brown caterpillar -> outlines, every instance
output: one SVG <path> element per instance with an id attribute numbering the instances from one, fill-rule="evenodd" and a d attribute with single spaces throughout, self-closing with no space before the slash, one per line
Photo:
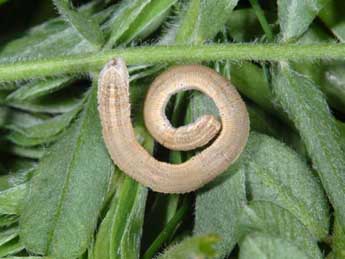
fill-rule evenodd
<path id="1" fill-rule="evenodd" d="M 236 90 L 227 80 L 211 69 L 200 65 L 184 65 L 171 68 L 157 77 L 152 84 L 145 100 L 144 117 L 146 126 L 154 138 L 165 147 L 176 150 L 188 150 L 203 146 L 209 142 L 217 135 L 213 143 L 201 152 L 182 164 L 171 164 L 159 161 L 153 157 L 137 142 L 130 117 L 129 88 L 129 76 L 125 62 L 120 57 L 109 62 L 100 73 L 98 91 L 98 107 L 101 121 L 104 140 L 107 148 L 115 164 L 124 172 L 139 182 L 155 191 L 166 193 L 183 193 L 192 191 L 204 185 L 226 170 L 239 156 L 246 144 L 249 132 L 249 119 L 245 104 Z M 179 91 L 192 89 L 199 90 L 213 99 L 219 111 L 221 123 L 214 116 L 208 115 L 203 116 L 191 124 L 177 128 L 172 127 L 165 114 L 165 107 L 170 97 Z"/>

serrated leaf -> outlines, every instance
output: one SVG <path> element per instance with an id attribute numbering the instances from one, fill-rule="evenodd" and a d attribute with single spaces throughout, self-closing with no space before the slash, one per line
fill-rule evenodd
<path id="1" fill-rule="evenodd" d="M 109 157 L 103 142 L 97 108 L 96 91 L 98 87 L 94 86 L 80 117 L 59 141 L 51 147 L 36 169 L 36 174 L 31 180 L 28 194 L 20 221 L 20 236 L 27 249 L 39 254 L 46 254 L 61 258 L 68 258 L 80 256 L 87 248 L 97 220 L 107 188 L 109 177 L 113 169 L 112 163 Z"/>
<path id="2" fill-rule="evenodd" d="M 300 250 L 297 246 L 290 242 L 281 238 L 273 237 L 269 235 L 261 233 L 252 233 L 245 238 L 241 244 L 239 259 L 278 259 L 289 259 L 293 258 L 304 259 L 312 259 L 307 254 Z"/>
<path id="3" fill-rule="evenodd" d="M 237 171 L 233 166 L 218 179 L 214 181 L 209 185 L 198 191 L 196 199 L 195 212 L 195 223 L 193 233 L 199 235 L 213 233 L 219 235 L 221 241 L 217 244 L 216 249 L 218 256 L 217 258 L 222 258 L 230 253 L 239 238 L 239 221 L 242 208 L 246 202 L 245 177 L 244 171 L 240 170 Z"/>
<path id="4" fill-rule="evenodd" d="M 345 155 L 341 147 L 341 143 L 338 129 L 335 120 L 330 112 L 324 96 L 312 82 L 303 76 L 290 69 L 288 65 L 283 62 L 274 77 L 273 84 L 273 90 L 278 101 L 294 123 L 300 134 L 302 139 L 306 146 L 308 153 L 312 160 L 313 166 L 319 174 L 322 183 L 335 210 L 341 224 L 345 227 L 345 206 L 344 202 L 345 196 L 345 177 L 344 173 L 345 169 L 344 159 Z"/>
<path id="5" fill-rule="evenodd" d="M 320 239 L 324 238 L 328 234 L 329 222 L 329 210 L 326 198 L 319 180 L 308 167 L 306 163 L 292 150 L 280 142 L 272 138 L 260 134 L 252 133 L 249 139 L 244 153 L 242 157 L 245 168 L 247 187 L 250 192 L 250 198 L 254 200 L 260 200 L 269 201 L 281 207 L 286 209 L 305 225 L 314 236 Z"/>
<path id="6" fill-rule="evenodd" d="M 327 4 L 329 0 L 307 0 L 303 1 L 297 0 L 278 0 L 278 17 L 282 35 L 282 41 L 286 42 L 297 38 L 304 33 L 323 7 Z"/>
<path id="7" fill-rule="evenodd" d="M 27 186 L 25 185 L 27 184 L 22 184 L 16 186 L 0 192 L 0 214 L 11 215 L 19 215 L 20 213 L 21 204 L 25 196 Z"/>
<path id="8" fill-rule="evenodd" d="M 288 241 L 296 245 L 299 249 L 307 254 L 312 258 L 317 259 L 317 258 L 321 259 L 322 257 L 321 253 L 317 245 L 317 241 L 303 224 L 292 214 L 288 211 L 270 202 L 262 201 L 253 201 L 243 209 L 243 213 L 241 216 L 241 223 L 242 235 L 257 231 L 262 232 L 274 237 L 279 237 Z"/>
<path id="9" fill-rule="evenodd" d="M 219 241 L 219 237 L 215 235 L 206 235 L 202 236 L 194 236 L 183 240 L 179 243 L 168 248 L 160 255 L 155 258 L 158 259 L 178 259 L 193 258 L 204 259 L 211 258 L 215 258 L 217 254 L 215 247 Z"/>
<path id="10" fill-rule="evenodd" d="M 146 37 L 158 28 L 167 16 L 171 8 L 178 0 L 151 0 L 151 2 L 144 8 L 140 14 L 132 23 L 128 29 L 121 38 L 119 42 L 128 43 L 134 39 L 140 39 Z"/>
<path id="11" fill-rule="evenodd" d="M 22 86 L 15 91 L 10 94 L 7 98 L 9 100 L 15 100 L 22 101 L 39 97 L 45 95 L 53 93 L 61 89 L 66 86 L 72 81 L 73 81 L 73 78 L 69 77 L 63 77 L 59 78 L 50 79 L 42 80 L 34 80 Z"/>
<path id="12" fill-rule="evenodd" d="M 121 3 L 110 22 L 111 26 L 111 32 L 106 44 L 106 48 L 112 48 L 117 42 L 123 34 L 123 33 L 127 31 L 136 18 L 151 1 L 152 0 L 126 0 L 121 2 Z"/>
<path id="13" fill-rule="evenodd" d="M 54 4 L 58 8 L 59 12 L 76 31 L 85 39 L 89 42 L 97 49 L 101 48 L 104 42 L 104 36 L 99 26 L 96 22 L 92 17 L 85 14 L 80 13 L 74 8 L 69 0 L 53 0 Z"/>

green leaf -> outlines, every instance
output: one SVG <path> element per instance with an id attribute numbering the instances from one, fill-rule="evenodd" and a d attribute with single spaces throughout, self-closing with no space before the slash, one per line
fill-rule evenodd
<path id="1" fill-rule="evenodd" d="M 274 76 L 273 89 L 277 100 L 289 116 L 294 123 L 300 134 L 302 139 L 306 146 L 309 155 L 325 189 L 338 217 L 341 224 L 345 227 L 345 206 L 344 202 L 345 196 L 345 177 L 344 173 L 345 169 L 344 159 L 345 155 L 341 147 L 341 143 L 338 129 L 335 121 L 330 111 L 323 95 L 313 83 L 301 75 L 290 69 L 287 64 L 282 63 L 278 71 Z"/>
<path id="2" fill-rule="evenodd" d="M 133 22 L 128 29 L 121 38 L 119 42 L 128 43 L 134 39 L 139 39 L 147 37 L 150 34 L 157 29 L 166 18 L 171 8 L 178 0 L 151 0 L 151 2 L 145 7 L 137 18 Z"/>
<path id="3" fill-rule="evenodd" d="M 219 237 L 214 235 L 206 235 L 202 236 L 195 236 L 185 239 L 179 243 L 170 247 L 155 259 L 176 259 L 195 258 L 202 259 L 213 258 L 217 255 L 216 251 L 215 246 L 219 241 Z"/>
<path id="4" fill-rule="evenodd" d="M 336 217 L 335 219 L 334 228 L 334 232 L 332 242 L 332 246 L 334 254 L 334 258 L 337 259 L 341 259 L 345 257 L 345 230 L 340 224 Z"/>
<path id="5" fill-rule="evenodd" d="M 58 9 L 59 12 L 72 27 L 84 38 L 89 42 L 97 49 L 101 48 L 104 42 L 104 37 L 102 32 L 99 26 L 93 18 L 84 14 L 78 12 L 72 5 L 71 1 L 67 0 L 53 0 L 53 2 Z"/>
<path id="6" fill-rule="evenodd" d="M 140 242 L 144 215 L 145 205 L 147 193 L 147 189 L 125 175 L 125 178 L 119 186 L 113 199 L 110 208 L 102 222 L 98 231 L 94 251 L 94 258 L 97 259 L 125 258 L 139 258 L 140 252 Z"/>
<path id="7" fill-rule="evenodd" d="M 324 60 L 316 63 L 311 61 L 295 62 L 291 64 L 296 71 L 301 73 L 311 78 L 320 88 L 322 92 L 326 95 L 328 103 L 334 108 L 342 112 L 345 112 L 345 78 L 344 74 L 345 70 L 345 63 L 342 61 L 330 61 Z M 321 26 L 312 25 L 309 29 L 298 41 L 299 44 L 325 43 L 336 42 Z"/>
<path id="8" fill-rule="evenodd" d="M 13 227 L 8 229 L 0 231 L 0 247 L 4 244 L 10 241 L 16 237 L 18 236 L 18 227 Z"/>
<path id="9" fill-rule="evenodd" d="M 274 106 L 272 101 L 273 95 L 264 76 L 263 70 L 258 66 L 249 62 L 245 62 L 241 63 L 237 63 L 231 64 L 230 74 L 231 78 L 231 81 L 242 94 L 246 96 L 257 104 L 267 112 L 271 114 L 275 115 L 279 117 L 283 117 L 282 113 Z"/>
<path id="10" fill-rule="evenodd" d="M 21 232 L 20 237 L 28 250 L 39 254 L 45 254 L 60 258 L 68 258 L 80 256 L 87 248 L 93 232 L 96 226 L 96 222 L 106 193 L 110 175 L 113 170 L 112 162 L 109 157 L 103 142 L 97 108 L 97 87 L 94 85 L 84 109 L 79 118 L 60 140 L 50 148 L 36 169 L 36 173 L 31 181 L 28 194 L 20 221 Z"/>
<path id="11" fill-rule="evenodd" d="M 255 232 L 247 236 L 241 244 L 239 259 L 278 259 L 276 258 L 283 259 L 297 258 L 300 259 L 313 259 L 297 247 L 297 246 L 290 242 L 281 238 L 273 237 L 269 235 L 261 233 L 255 233 Z"/>
<path id="12" fill-rule="evenodd" d="M 18 222 L 18 218 L 17 216 L 12 214 L 13 215 L 0 215 L 0 228 L 5 228 L 10 226 L 13 225 Z"/>
<path id="13" fill-rule="evenodd" d="M 12 255 L 17 253 L 25 249 L 25 248 L 18 239 L 17 237 L 9 242 L 5 243 L 4 245 L 0 246 L 0 257 L 6 257 L 6 259 L 8 255 Z"/>
<path id="14" fill-rule="evenodd" d="M 111 201 L 111 205 L 98 230 L 94 250 L 94 259 L 131 258 L 139 258 L 140 254 L 140 243 L 142 232 L 147 193 L 148 193 L 147 189 L 129 177 L 118 171 L 122 175 L 116 186 L 117 190 Z M 145 129 L 139 123 L 135 127 L 135 132 L 139 142 L 140 142 L 148 152 L 152 153 L 154 142 Z M 134 94 L 133 98 L 139 97 Z"/>
<path id="15" fill-rule="evenodd" d="M 105 46 L 107 48 L 112 48 L 117 42 L 124 33 L 130 28 L 131 24 L 135 21 L 139 14 L 141 14 L 143 10 L 152 0 L 123 0 L 117 10 L 114 14 L 110 22 L 111 26 L 111 33 L 107 42 Z"/>
<path id="16" fill-rule="evenodd" d="M 196 26 L 198 33 L 198 38 L 197 42 L 201 42 L 205 40 L 212 39 L 218 32 L 222 30 L 223 26 L 224 26 L 231 15 L 232 10 L 237 4 L 239 0 L 201 0 L 201 11 L 200 15 L 199 22 Z"/>
<path id="17" fill-rule="evenodd" d="M 234 10 L 231 14 L 228 19 L 227 26 L 229 33 L 233 39 L 237 42 L 246 42 L 255 40 L 263 35 L 263 31 L 258 20 L 254 10 L 251 8 L 242 9 Z"/>
<path id="18" fill-rule="evenodd" d="M 50 257 L 46 257 L 32 256 L 28 256 L 22 257 L 16 256 L 12 257 L 14 256 L 8 256 L 10 257 L 1 258 L 4 259 L 54 259 Z"/>
<path id="19" fill-rule="evenodd" d="M 327 4 L 329 0 L 308 0 L 304 1 L 296 0 L 278 0 L 278 10 L 279 22 L 281 29 L 282 39 L 283 43 L 297 38 L 304 33 L 323 7 Z"/>
<path id="20" fill-rule="evenodd" d="M 0 150 L 7 153 L 16 155 L 22 157 L 34 159 L 38 159 L 42 158 L 45 152 L 45 148 L 43 147 L 30 147 L 28 148 L 15 145 L 10 145 L 7 143 L 0 142 Z"/>
<path id="21" fill-rule="evenodd" d="M 345 6 L 345 2 L 341 0 L 332 0 L 327 3 L 320 13 L 319 16 L 323 22 L 341 42 L 345 42 L 345 21 L 344 14 Z"/>
<path id="22" fill-rule="evenodd" d="M 13 215 L 19 215 L 20 213 L 21 204 L 23 200 L 25 197 L 25 195 L 27 188 L 26 184 L 22 184 L 16 186 L 0 192 L 0 214 Z"/>
<path id="23" fill-rule="evenodd" d="M 9 108 L 4 106 L 0 106 L 0 128 L 15 130 L 18 128 L 25 127 L 30 127 L 44 122 L 47 117 L 48 116 L 44 116 L 36 114 L 26 113 L 18 110 L 12 109 Z"/>
<path id="24" fill-rule="evenodd" d="M 188 7 L 180 21 L 179 27 L 176 33 L 176 43 L 201 43 L 206 40 L 211 39 L 220 31 L 221 31 L 229 18 L 233 8 L 237 5 L 238 0 L 191 0 Z"/>
<path id="25" fill-rule="evenodd" d="M 307 254 L 312 258 L 317 259 L 317 258 L 321 259 L 322 257 L 321 253 L 317 245 L 317 240 L 313 238 L 313 237 L 306 227 L 296 217 L 286 210 L 270 202 L 262 201 L 254 201 L 245 207 L 241 216 L 241 224 L 242 234 L 254 232 L 258 231 L 274 237 L 278 237 L 286 240 L 296 245 L 299 249 Z"/>
<path id="26" fill-rule="evenodd" d="M 329 225 L 329 210 L 326 198 L 319 180 L 308 167 L 306 163 L 292 150 L 280 142 L 272 138 L 260 134 L 252 133 L 248 141 L 245 151 L 242 156 L 243 165 L 245 169 L 247 186 L 249 193 L 250 199 L 269 201 L 281 207 L 286 209 L 305 225 L 314 236 L 321 239 L 327 236 Z"/>
<path id="27" fill-rule="evenodd" d="M 82 89 L 70 88 L 68 92 L 62 91 L 57 92 L 48 96 L 44 96 L 36 98 L 31 100 L 19 101 L 11 101 L 7 103 L 10 106 L 19 109 L 31 112 L 39 112 L 56 114 L 57 113 L 63 113 L 68 112 L 74 109 L 81 104 L 82 101 L 83 91 L 80 90 Z"/>
<path id="28" fill-rule="evenodd" d="M 238 225 L 242 208 L 246 202 L 245 175 L 243 170 L 236 170 L 236 166 L 233 166 L 225 172 L 224 172 L 222 176 L 207 186 L 202 189 L 197 193 L 195 209 L 195 217 L 194 234 L 200 235 L 203 234 L 216 233 L 221 239 L 221 240 L 216 247 L 217 254 L 220 256 L 216 258 L 222 258 L 229 254 L 239 239 L 239 225 Z"/>
<path id="29" fill-rule="evenodd" d="M 51 57 L 53 56 L 71 54 L 84 53 L 94 51 L 94 49 L 87 41 L 83 39 L 77 31 L 61 19 L 57 18 L 54 18 L 40 25 L 34 27 L 27 31 L 23 37 L 11 41 L 2 46 L 0 53 L 0 62 L 11 62 L 26 59 Z M 116 5 L 112 5 L 108 9 L 104 9 L 91 17 L 96 19 L 98 23 L 102 23 L 116 8 Z M 78 10 L 86 15 L 93 13 L 94 1 L 90 4 L 84 5 Z M 102 29 L 109 28 L 111 22 L 102 26 Z"/>
<path id="30" fill-rule="evenodd" d="M 22 86 L 18 89 L 10 94 L 7 98 L 9 100 L 15 100 L 22 101 L 50 94 L 59 90 L 66 86 L 71 82 L 73 81 L 73 78 L 69 77 L 60 77 L 62 78 L 58 78 L 43 80 L 34 80 Z"/>
<path id="31" fill-rule="evenodd" d="M 82 105 L 75 108 L 69 112 L 67 112 L 61 115 L 55 116 L 54 118 L 47 120 L 42 123 L 27 127 L 16 128 L 14 131 L 7 135 L 7 139 L 8 139 L 14 143 L 23 146 L 32 146 L 50 142 L 56 139 L 57 135 L 67 128 L 72 121 L 77 115 L 81 111 Z"/>

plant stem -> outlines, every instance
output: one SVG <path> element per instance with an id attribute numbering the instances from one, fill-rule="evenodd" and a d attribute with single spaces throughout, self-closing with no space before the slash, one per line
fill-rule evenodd
<path id="1" fill-rule="evenodd" d="M 115 57 L 121 57 L 125 59 L 128 64 L 135 64 L 171 62 L 197 62 L 215 60 L 222 60 L 226 59 L 235 61 L 248 60 L 268 60 L 273 61 L 327 59 L 345 59 L 345 44 L 332 43 L 330 44 L 309 44 L 305 45 L 291 44 L 242 44 L 219 44 L 205 45 L 183 46 L 184 45 L 171 46 L 137 47 L 121 49 L 116 49 L 109 51 L 90 54 L 76 55 L 57 57 L 46 59 L 40 59 L 0 65 L 0 81 L 6 81 L 26 79 L 63 74 L 67 74 L 82 73 L 99 70 L 106 62 Z"/>
<path id="2" fill-rule="evenodd" d="M 150 247 L 149 247 L 145 253 L 142 258 L 145 259 L 149 259 L 153 257 L 160 248 L 163 243 L 170 237 L 171 233 L 175 230 L 177 226 L 182 220 L 184 218 L 188 211 L 190 206 L 188 197 L 185 197 L 181 206 L 174 216 L 168 223 L 162 231 L 153 242 Z"/>

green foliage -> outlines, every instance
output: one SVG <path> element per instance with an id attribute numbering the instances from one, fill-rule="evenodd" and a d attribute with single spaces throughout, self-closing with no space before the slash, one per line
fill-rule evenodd
<path id="1" fill-rule="evenodd" d="M 104 37 L 102 32 L 99 26 L 96 22 L 92 17 L 88 17 L 85 13 L 83 14 L 74 9 L 70 0 L 53 0 L 53 1 L 62 17 L 64 17 L 77 32 L 86 40 L 90 43 L 97 49 L 101 48 L 104 42 Z"/>
<path id="2" fill-rule="evenodd" d="M 313 258 L 306 255 L 303 251 L 299 250 L 297 246 L 290 242 L 280 238 L 261 233 L 256 233 L 254 232 L 246 237 L 241 246 L 240 259 L 250 259 L 254 258 L 261 259 L 274 259 L 278 258 L 283 259 L 295 258 L 304 259 Z"/>
<path id="3" fill-rule="evenodd" d="M 0 0 L 1 31 L 0 50 L 0 257 L 10 259 L 81 259 L 140 258 L 273 258 L 344 258 L 345 236 L 345 107 L 345 9 L 344 0 L 248 0 L 92 0 L 82 1 L 62 0 L 12 1 Z M 202 149 L 189 152 L 168 151 L 156 144 L 145 128 L 142 112 L 148 86 L 158 74 L 170 64 L 203 62 L 230 80 L 239 91 L 246 103 L 250 119 L 251 133 L 245 149 L 239 159 L 218 178 L 193 194 L 167 195 L 154 193 L 123 174 L 112 162 L 103 143 L 97 109 L 97 74 L 107 61 L 118 56 L 124 57 L 129 67 L 130 77 L 131 116 L 139 142 L 159 160 L 180 164 Z M 189 124 L 204 114 L 218 115 L 217 107 L 210 98 L 199 92 L 184 92 L 172 97 L 165 112 L 173 125 Z"/>
<path id="4" fill-rule="evenodd" d="M 79 256 L 87 247 L 96 225 L 97 219 L 107 188 L 109 177 L 112 171 L 113 167 L 102 140 L 100 123 L 97 114 L 96 97 L 97 89 L 94 85 L 83 110 L 79 118 L 60 140 L 48 150 L 38 167 L 28 189 L 28 193 L 22 213 L 20 224 L 22 241 L 28 250 L 40 254 L 48 254 L 60 258 L 67 258 Z M 33 233 L 32 228 L 37 229 Z"/>
<path id="5" fill-rule="evenodd" d="M 279 21 L 281 28 L 282 37 L 282 41 L 285 42 L 296 38 L 306 31 L 309 26 L 320 11 L 326 4 L 330 0 L 309 0 L 305 1 L 293 0 L 278 0 L 278 9 Z"/>
<path id="6" fill-rule="evenodd" d="M 286 111 L 298 130 L 310 156 L 313 162 L 313 166 L 319 174 L 322 183 L 335 210 L 339 217 L 341 224 L 345 225 L 345 209 L 343 201 L 345 196 L 345 190 L 343 187 L 345 183 L 345 176 L 343 173 L 345 169 L 344 156 L 344 151 L 342 150 L 339 133 L 336 123 L 333 117 L 330 113 L 328 106 L 323 95 L 317 87 L 308 79 L 294 71 L 286 64 L 282 64 L 274 78 L 273 89 L 278 101 Z"/>
<path id="7" fill-rule="evenodd" d="M 190 238 L 188 238 L 173 246 L 168 248 L 164 253 L 155 258 L 160 259 L 174 259 L 195 258 L 205 259 L 208 258 L 213 258 L 216 254 L 215 245 L 219 240 L 218 236 L 211 235 L 205 236 L 197 236 Z"/>

